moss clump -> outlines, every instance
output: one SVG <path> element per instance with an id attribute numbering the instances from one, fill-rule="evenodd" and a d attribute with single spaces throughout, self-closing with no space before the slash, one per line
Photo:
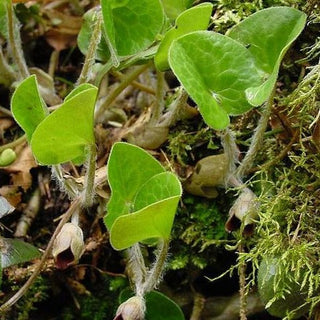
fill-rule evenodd
<path id="1" fill-rule="evenodd" d="M 63 320 L 97 320 L 112 319 L 118 306 L 118 298 L 121 290 L 128 286 L 128 283 L 126 279 L 121 277 L 117 277 L 113 278 L 109 276 L 105 275 L 101 275 L 99 280 L 92 288 L 90 295 L 82 295 L 77 297 L 77 301 L 79 302 L 80 308 L 79 310 L 75 310 L 75 308 L 71 306 L 68 306 L 62 310 L 62 316 L 61 316 Z"/>
<path id="2" fill-rule="evenodd" d="M 242 0 L 218 0 L 214 2 L 214 12 L 215 12 L 213 21 L 214 31 L 224 33 L 231 27 L 250 15 L 260 10 L 273 6 L 288 6 L 297 8 L 302 9 L 306 3 L 306 1 L 296 0 L 256 0 L 252 1 Z"/>
<path id="3" fill-rule="evenodd" d="M 176 159 L 178 163 L 182 165 L 191 164 L 204 157 L 204 156 L 212 154 L 212 150 L 218 149 L 219 147 L 216 140 L 214 139 L 215 135 L 214 131 L 206 127 L 204 128 L 194 128 L 193 132 L 191 127 L 192 123 L 189 123 L 187 128 L 185 125 L 176 126 L 175 129 L 169 136 L 168 154 L 169 154 L 171 159 Z M 202 126 L 204 124 L 201 122 Z"/>
<path id="4" fill-rule="evenodd" d="M 178 209 L 172 234 L 173 236 L 171 247 L 172 256 L 170 260 L 170 269 L 181 269 L 187 266 L 191 266 L 201 269 L 215 262 L 217 247 L 209 245 L 216 243 L 223 243 L 227 238 L 227 234 L 224 228 L 226 217 L 225 212 L 220 207 L 219 203 L 208 199 L 187 195 L 183 199 L 183 206 Z"/>
<path id="5" fill-rule="evenodd" d="M 7 318 L 8 319 L 27 320 L 32 319 L 32 314 L 37 311 L 39 305 L 44 302 L 49 298 L 50 285 L 48 279 L 43 276 L 39 276 L 34 283 L 21 299 L 14 306 L 8 314 L 6 314 Z M 15 290 L 20 288 L 20 286 L 12 286 L 12 289 Z"/>

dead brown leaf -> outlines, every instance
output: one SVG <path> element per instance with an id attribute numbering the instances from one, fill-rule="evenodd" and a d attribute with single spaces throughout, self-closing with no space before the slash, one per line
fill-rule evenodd
<path id="1" fill-rule="evenodd" d="M 0 195 L 6 198 L 6 199 L 13 207 L 17 207 L 21 202 L 21 197 L 22 195 L 20 191 L 19 190 L 18 186 L 9 185 L 7 186 L 2 186 L 0 189 Z"/>
<path id="2" fill-rule="evenodd" d="M 49 19 L 51 23 L 49 30 L 45 33 L 45 37 L 47 41 L 55 50 L 60 51 L 72 46 L 76 44 L 76 40 L 82 24 L 82 17 L 76 16 L 72 16 L 68 14 L 65 14 L 57 10 L 52 9 L 44 11 Z"/>
<path id="3" fill-rule="evenodd" d="M 0 125 L 0 134 L 2 135 L 4 131 L 10 128 L 15 122 L 14 123 L 13 119 L 7 118 L 1 118 Z"/>

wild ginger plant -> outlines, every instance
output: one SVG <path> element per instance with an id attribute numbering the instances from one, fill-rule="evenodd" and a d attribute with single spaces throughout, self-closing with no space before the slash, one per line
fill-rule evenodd
<path id="1" fill-rule="evenodd" d="M 285 53 L 301 32 L 306 22 L 306 15 L 300 11 L 289 7 L 275 7 L 262 10 L 248 17 L 228 31 L 226 35 L 206 30 L 209 24 L 213 4 L 204 3 L 188 8 L 192 5 L 187 1 L 182 4 L 156 0 L 107 1 L 101 0 L 101 8 L 93 8 L 85 14 L 83 26 L 78 38 L 78 46 L 86 57 L 80 76 L 74 88 L 52 113 L 45 104 L 36 75 L 30 75 L 21 53 L 21 44 L 13 39 L 13 14 L 11 1 L 7 1 L 7 9 L 3 16 L 7 17 L 8 42 L 12 43 L 13 59 L 18 68 L 20 81 L 11 99 L 11 110 L 16 121 L 25 132 L 27 140 L 38 163 L 50 167 L 61 188 L 72 200 L 70 207 L 59 224 L 34 274 L 15 296 L 2 306 L 1 311 L 5 310 L 21 297 L 40 271 L 53 246 L 53 253 L 58 264 L 64 268 L 78 261 L 83 251 L 82 232 L 67 232 L 65 225 L 77 230 L 80 207 L 91 207 L 99 195 L 95 193 L 98 183 L 107 181 L 111 191 L 105 210 L 104 221 L 109 234 L 111 246 L 116 250 L 126 250 L 133 291 L 124 295 L 114 318 L 155 319 L 155 314 L 160 315 L 155 305 L 160 302 L 172 313 L 163 315 L 163 319 L 183 319 L 183 314 L 175 303 L 159 293 L 154 291 L 162 277 L 169 247 L 170 236 L 175 214 L 182 192 L 180 181 L 174 173 L 166 171 L 160 163 L 141 147 L 150 146 L 157 148 L 167 140 L 169 130 L 176 122 L 193 115 L 187 100 L 188 94 L 196 104 L 206 124 L 220 133 L 226 161 L 219 185 L 239 188 L 240 194 L 231 211 L 227 226 L 228 231 L 233 231 L 232 220 L 240 218 L 241 232 L 254 223 L 260 211 L 258 197 L 246 186 L 244 181 L 254 162 L 270 117 L 280 65 Z M 94 131 L 95 123 L 104 120 L 105 115 L 118 95 L 152 65 L 153 59 L 157 78 L 156 90 L 141 88 L 154 94 L 150 109 L 139 118 L 138 129 L 130 132 L 138 146 L 123 142 L 114 142 L 102 175 L 96 167 L 96 141 Z M 240 115 L 262 105 L 260 122 L 252 133 L 252 139 L 244 159 L 239 163 L 238 155 L 230 117 Z M 165 106 L 165 84 L 163 71 L 170 68 L 182 86 L 166 110 Z M 85 165 L 86 171 L 80 182 L 71 175 L 63 172 L 61 165 L 69 161 L 76 165 Z M 239 267 L 241 291 L 241 319 L 245 319 L 245 261 L 239 258 Z M 107 74 L 119 75 L 119 71 L 122 78 L 118 85 L 111 89 L 108 96 L 101 95 Z M 147 266 L 140 246 L 154 246 L 155 261 Z M 245 253 L 244 234 L 237 234 L 240 256 Z M 158 141 L 149 145 L 144 141 L 160 134 L 164 136 Z M 275 294 L 270 301 L 265 301 L 268 307 L 279 298 Z M 131 67 L 127 75 L 121 75 L 121 71 Z M 208 172 L 213 175 L 216 169 L 209 166 Z M 65 252 L 69 254 L 68 261 L 62 261 Z M 73 240 L 73 236 L 78 237 L 77 246 Z"/>

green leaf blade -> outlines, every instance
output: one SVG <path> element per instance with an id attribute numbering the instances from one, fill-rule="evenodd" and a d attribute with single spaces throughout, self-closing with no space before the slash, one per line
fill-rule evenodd
<path id="1" fill-rule="evenodd" d="M 192 6 L 193 0 L 162 0 L 163 7 L 166 14 L 170 20 L 175 20 L 177 16 L 187 9 Z"/>
<path id="2" fill-rule="evenodd" d="M 257 67 L 266 80 L 259 86 L 252 86 L 247 91 L 247 96 L 250 103 L 255 106 L 260 105 L 267 100 L 275 84 L 278 74 L 281 61 L 289 47 L 302 31 L 306 22 L 306 15 L 302 12 L 296 9 L 287 7 L 272 7 L 260 11 L 250 16 L 231 29 L 226 35 L 247 46 L 255 61 Z"/>
<path id="3" fill-rule="evenodd" d="M 115 220 L 110 231 L 110 244 L 117 250 L 122 250 L 127 248 L 138 242 L 152 238 L 159 238 L 168 239 L 170 235 L 175 213 L 180 197 L 181 196 L 175 196 L 152 204 L 136 212 L 130 214 L 122 215 Z"/>
<path id="4" fill-rule="evenodd" d="M 23 241 L 16 239 L 4 238 L 0 238 L 1 248 L 1 262 L 2 268 L 6 268 L 13 265 L 31 260 L 36 258 L 40 256 L 40 253 L 38 249 L 32 245 Z"/>
<path id="5" fill-rule="evenodd" d="M 163 294 L 156 291 L 152 291 L 146 294 L 146 320 L 162 320 L 164 319 L 169 320 L 185 320 L 184 315 L 180 307 L 172 300 Z"/>
<path id="6" fill-rule="evenodd" d="M 236 115 L 243 113 L 252 108 L 248 102 L 245 95 L 245 90 L 255 84 L 261 84 L 261 77 L 258 73 L 251 55 L 243 45 L 225 36 L 213 32 L 203 31 L 196 31 L 188 34 L 179 38 L 172 43 L 169 53 L 169 63 L 173 71 L 191 97 L 198 105 L 200 111 L 206 123 L 211 127 L 218 130 L 226 128 L 229 122 L 228 114 Z"/>
<path id="7" fill-rule="evenodd" d="M 155 57 L 155 65 L 160 71 L 164 71 L 169 69 L 168 56 L 168 52 L 171 45 L 174 40 L 179 37 L 190 32 L 199 30 L 203 30 L 207 29 L 210 19 L 213 5 L 210 3 L 202 3 L 183 12 L 177 17 L 176 21 L 175 26 L 168 31 L 161 42 Z"/>
<path id="8" fill-rule="evenodd" d="M 108 212 L 105 218 L 105 222 L 110 232 L 110 242 L 115 249 L 120 250 L 130 247 L 137 242 L 152 238 L 159 238 L 168 239 L 170 234 L 175 213 L 182 191 L 181 183 L 173 173 L 169 172 L 165 172 L 160 163 L 144 150 L 134 145 L 121 142 L 117 142 L 112 148 L 108 163 L 108 177 L 111 190 L 111 197 L 106 208 Z"/>
<path id="9" fill-rule="evenodd" d="M 101 1 L 104 24 L 105 31 L 109 40 L 110 44 L 117 55 L 122 56 L 132 55 L 145 49 L 151 45 L 154 41 L 156 36 L 161 30 L 164 20 L 164 13 L 160 0 L 125 0 L 121 1 L 115 0 Z M 146 22 L 148 23 L 146 28 Z"/>
<path id="10" fill-rule="evenodd" d="M 132 211 L 134 198 L 142 185 L 155 175 L 164 172 L 164 169 L 159 162 L 155 160 L 152 156 L 142 149 L 136 146 L 126 143 L 118 142 L 112 148 L 109 159 L 107 169 L 109 182 L 111 190 L 111 197 L 107 206 L 107 214 L 105 218 L 105 222 L 108 228 L 110 229 L 115 220 L 122 214 L 126 214 Z"/>
<path id="11" fill-rule="evenodd" d="M 180 182 L 174 174 L 169 172 L 163 172 L 152 177 L 139 189 L 134 200 L 134 211 L 137 211 L 154 203 L 164 200 L 173 196 L 181 196 L 182 191 Z"/>
<path id="12" fill-rule="evenodd" d="M 12 97 L 11 104 L 11 109 L 14 117 L 16 121 L 25 132 L 27 136 L 28 141 L 30 142 L 33 134 L 39 124 L 45 119 L 48 114 L 48 111 L 40 95 L 38 88 L 37 80 L 35 75 L 31 75 L 20 83 L 16 89 Z"/>
<path id="13" fill-rule="evenodd" d="M 64 102 L 66 102 L 75 96 L 89 89 L 93 89 L 96 90 L 96 87 L 93 85 L 89 83 L 84 83 L 76 87 L 64 98 Z"/>
<path id="14" fill-rule="evenodd" d="M 87 84 L 84 84 L 85 90 L 77 89 L 79 93 L 68 99 L 62 105 L 39 124 L 32 137 L 31 144 L 32 151 L 39 162 L 45 165 L 52 165 L 71 161 L 78 158 L 85 158 L 87 146 L 95 144 L 93 128 L 95 102 L 97 94 L 97 88 L 93 86 L 88 87 Z"/>

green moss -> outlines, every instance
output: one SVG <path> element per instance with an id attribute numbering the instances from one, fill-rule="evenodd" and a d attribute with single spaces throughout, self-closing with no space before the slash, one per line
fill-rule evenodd
<path id="1" fill-rule="evenodd" d="M 187 195 L 183 199 L 183 206 L 178 209 L 172 234 L 173 236 L 171 247 L 172 256 L 170 260 L 170 269 L 181 269 L 190 266 L 196 267 L 198 269 L 202 269 L 215 262 L 216 253 L 218 248 L 209 244 L 223 242 L 227 239 L 227 234 L 224 228 L 226 217 L 225 213 L 220 209 L 218 203 L 213 200 Z"/>
<path id="2" fill-rule="evenodd" d="M 76 296 L 80 306 L 80 310 L 75 310 L 75 308 L 71 306 L 66 307 L 62 312 L 62 316 L 61 316 L 63 320 L 97 320 L 112 319 L 116 310 L 118 306 L 118 297 L 122 289 L 128 286 L 128 283 L 126 279 L 121 277 L 110 277 L 106 275 L 101 275 L 101 279 L 98 281 L 92 289 L 90 295 L 86 295 Z"/>
<path id="3" fill-rule="evenodd" d="M 18 301 L 9 317 L 12 317 L 12 319 L 22 320 L 26 320 L 30 319 L 30 315 L 33 311 L 37 310 L 37 305 L 43 302 L 48 299 L 50 286 L 47 278 L 43 277 L 44 276 L 39 276 L 34 283 L 30 288 L 25 294 L 22 299 Z"/>
<path id="4" fill-rule="evenodd" d="M 256 0 L 252 1 L 240 0 L 216 0 L 218 1 L 213 1 L 214 5 L 214 15 L 213 24 L 214 30 L 218 32 L 225 33 L 229 28 L 238 23 L 246 17 L 262 9 L 267 8 L 273 6 L 288 6 L 302 9 L 305 5 L 307 1 L 295 0 Z"/>
<path id="5" fill-rule="evenodd" d="M 175 127 L 175 130 L 169 135 L 169 139 L 168 152 L 171 159 L 176 159 L 179 163 L 183 165 L 190 164 L 190 159 L 194 160 L 191 162 L 195 162 L 195 156 L 198 160 L 206 155 L 211 151 L 219 148 L 217 142 L 214 138 L 215 134 L 213 130 L 206 127 L 204 128 L 195 128 L 195 131 L 183 124 Z M 201 122 L 202 126 L 204 124 Z"/>
<path id="6" fill-rule="evenodd" d="M 259 267 L 262 260 L 266 257 L 278 257 L 277 273 L 273 280 L 274 296 L 268 295 L 270 310 L 274 310 L 278 306 L 272 307 L 272 302 L 277 303 L 282 296 L 292 296 L 296 290 L 294 286 L 287 286 L 290 273 L 290 283 L 299 283 L 299 287 L 306 293 L 300 301 L 311 302 L 310 310 L 320 301 L 319 290 L 320 283 L 319 278 L 320 264 L 319 260 L 320 244 L 320 219 L 317 212 L 320 205 L 318 183 L 320 176 L 320 160 L 318 154 L 314 154 L 312 149 L 307 149 L 303 139 L 307 131 L 302 129 L 299 142 L 290 152 L 287 157 L 276 166 L 272 166 L 256 175 L 256 180 L 252 179 L 259 187 L 261 194 L 259 198 L 260 204 L 260 215 L 254 236 L 246 241 L 250 251 L 241 255 L 240 259 L 248 261 L 253 264 L 253 271 L 251 275 L 251 284 L 255 283 L 255 272 Z M 295 311 L 286 315 L 285 319 L 294 319 Z"/>

